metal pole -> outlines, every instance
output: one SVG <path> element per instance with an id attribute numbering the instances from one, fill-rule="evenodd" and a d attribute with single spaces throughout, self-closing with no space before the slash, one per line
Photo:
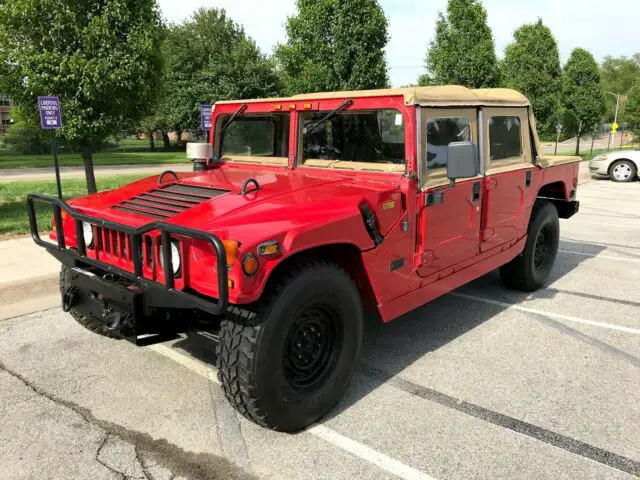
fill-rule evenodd
<path id="1" fill-rule="evenodd" d="M 624 135 L 624 131 L 621 131 L 621 133 L 620 148 L 618 149 L 622 150 L 623 146 Z"/>
<path id="2" fill-rule="evenodd" d="M 557 155 L 558 141 L 559 143 L 560 132 L 558 132 L 557 135 L 556 139 L 554 152 L 554 156 Z"/>
<path id="3" fill-rule="evenodd" d="M 592 140 L 590 152 L 590 157 L 592 156 L 594 145 L 596 133 L 596 129 L 595 127 L 592 136 Z"/>
<path id="4" fill-rule="evenodd" d="M 56 131 L 57 130 L 53 129 L 52 138 L 52 149 L 54 160 L 54 166 L 56 179 L 56 183 L 58 196 L 61 200 L 63 198 L 62 193 L 61 181 L 60 174 L 60 169 L 57 151 Z"/>

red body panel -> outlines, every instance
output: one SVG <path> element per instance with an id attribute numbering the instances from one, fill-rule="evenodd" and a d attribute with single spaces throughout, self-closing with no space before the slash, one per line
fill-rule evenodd
<path id="1" fill-rule="evenodd" d="M 234 240 L 240 243 L 238 259 L 229 269 L 229 301 L 235 305 L 258 301 L 273 269 L 292 255 L 326 245 L 347 244 L 357 249 L 383 319 L 388 321 L 507 262 L 523 249 L 531 208 L 541 186 L 556 182 L 563 183 L 568 200 L 578 168 L 574 163 L 546 169 L 531 166 L 531 184 L 525 187 L 525 169 L 460 182 L 445 193 L 446 202 L 425 207 L 426 193 L 419 192 L 417 180 L 416 110 L 405 105 L 402 96 L 384 97 L 355 98 L 352 109 L 395 108 L 404 116 L 407 174 L 323 169 L 296 165 L 298 114 L 308 101 L 283 104 L 284 110 L 292 108 L 289 165 L 283 166 L 228 162 L 216 164 L 206 172 L 182 174 L 176 183 L 220 189 L 227 192 L 188 208 L 178 199 L 167 207 L 172 213 L 167 222 L 214 233 L 222 240 Z M 115 205 L 158 187 L 156 176 L 114 190 L 73 200 L 71 204 L 83 213 L 132 226 L 140 226 L 153 220 L 144 214 L 134 214 L 112 209 Z M 210 246 L 194 240 L 181 239 L 183 272 L 176 279 L 176 289 L 188 288 L 215 299 L 218 291 L 214 252 Z M 260 257 L 258 273 L 252 277 L 242 274 L 241 259 L 248 254 L 256 255 L 258 244 L 276 240 L 282 246 L 279 255 Z M 143 258 L 145 277 L 163 280 L 156 245 L 157 239 L 150 235 L 150 248 Z M 365 227 L 359 205 L 367 202 L 375 214 L 384 241 L 376 247 Z M 103 251 L 99 259 L 132 271 L 131 260 L 114 246 L 111 257 Z M 239 104 L 216 105 L 213 114 L 211 138 L 215 136 L 216 116 L 237 111 Z M 313 102 L 313 110 L 331 111 L 343 102 L 344 97 Z M 246 113 L 273 112 L 279 102 L 249 103 Z M 262 186 L 260 190 L 244 195 L 240 193 L 243 182 L 251 176 Z M 66 241 L 73 246 L 75 241 L 72 225 L 65 224 Z M 108 234 L 102 233 L 104 246 L 108 244 Z"/>

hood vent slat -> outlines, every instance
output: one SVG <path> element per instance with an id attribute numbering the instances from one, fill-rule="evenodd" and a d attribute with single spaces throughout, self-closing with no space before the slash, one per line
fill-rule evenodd
<path id="1" fill-rule="evenodd" d="M 121 211 L 154 218 L 165 219 L 181 213 L 206 201 L 228 192 L 228 190 L 222 190 L 213 188 L 180 184 L 173 184 L 165 187 L 153 189 L 121 202 L 111 208 Z"/>

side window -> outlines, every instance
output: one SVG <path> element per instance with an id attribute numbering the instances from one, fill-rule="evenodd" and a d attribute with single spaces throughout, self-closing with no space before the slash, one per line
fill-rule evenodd
<path id="1" fill-rule="evenodd" d="M 452 142 L 467 141 L 471 140 L 471 126 L 468 118 L 464 117 L 453 117 L 451 118 L 433 118 L 428 120 L 426 128 L 426 138 L 427 146 L 426 151 L 427 169 L 432 170 L 446 167 L 448 162 L 447 152 L 448 146 Z"/>
<path id="2" fill-rule="evenodd" d="M 521 125 L 519 116 L 492 116 L 489 120 L 489 129 L 490 159 L 492 162 L 506 159 L 522 157 L 523 153 Z"/>

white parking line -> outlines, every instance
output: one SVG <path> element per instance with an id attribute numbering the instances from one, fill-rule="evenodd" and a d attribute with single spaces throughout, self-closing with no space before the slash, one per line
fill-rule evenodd
<path id="1" fill-rule="evenodd" d="M 582 252 L 579 252 L 559 249 L 558 252 L 575 255 L 593 258 L 613 260 L 615 261 L 634 262 L 640 263 L 640 259 L 636 258 L 630 258 L 614 256 L 602 255 L 599 254 L 595 255 Z"/>
<path id="2" fill-rule="evenodd" d="M 305 430 L 309 433 L 386 471 L 404 480 L 434 480 L 436 479 L 423 472 L 394 459 L 363 444 L 347 437 L 323 425 L 315 425 Z M 197 374 L 218 384 L 220 384 L 213 372 L 213 368 L 200 361 L 182 354 L 171 348 L 161 344 L 157 344 L 146 347 L 172 360 Z"/>
<path id="3" fill-rule="evenodd" d="M 580 224 L 596 226 L 612 227 L 623 228 L 636 229 L 640 229 L 640 225 L 635 225 L 615 224 L 607 223 L 593 222 L 583 221 L 571 219 L 566 223 L 576 224 Z"/>
<path id="4" fill-rule="evenodd" d="M 518 305 L 502 302 L 473 295 L 464 294 L 456 292 L 452 292 L 450 295 L 477 301 L 510 309 L 534 314 L 587 325 L 619 331 L 633 334 L 640 335 L 640 329 L 637 329 L 603 322 L 599 322 L 563 314 L 525 307 Z"/>

